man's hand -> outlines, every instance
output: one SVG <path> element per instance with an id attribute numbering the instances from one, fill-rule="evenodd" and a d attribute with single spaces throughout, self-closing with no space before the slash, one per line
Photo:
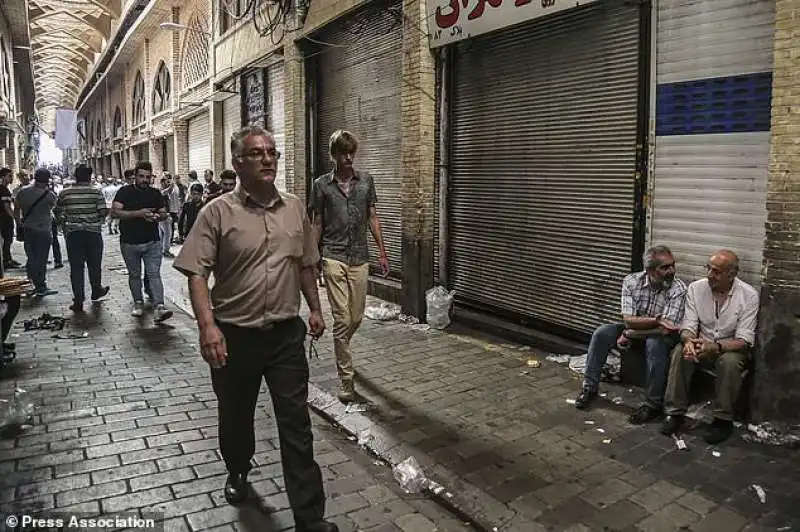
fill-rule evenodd
<path id="1" fill-rule="evenodd" d="M 695 345 L 695 339 L 691 339 L 684 343 L 682 354 L 685 360 L 689 360 L 695 362 L 699 362 Z"/>
<path id="2" fill-rule="evenodd" d="M 309 316 L 308 321 L 309 328 L 309 332 L 314 339 L 321 337 L 324 332 L 326 327 L 321 311 L 312 311 Z"/>
<path id="3" fill-rule="evenodd" d="M 212 368 L 217 369 L 224 367 L 227 362 L 227 350 L 224 336 L 215 323 L 207 326 L 200 328 L 200 344 L 202 356 Z"/>
<path id="4" fill-rule="evenodd" d="M 384 250 L 380 255 L 379 259 L 379 263 L 381 268 L 381 273 L 383 277 L 388 277 L 390 271 L 390 267 L 388 258 Z"/>
<path id="5" fill-rule="evenodd" d="M 699 351 L 699 356 L 705 358 L 712 357 L 720 353 L 716 343 L 708 340 L 698 340 L 695 348 Z"/>
<path id="6" fill-rule="evenodd" d="M 666 331 L 664 332 L 671 333 L 676 332 L 680 330 L 679 326 L 674 324 L 670 321 L 666 319 L 659 317 L 658 322 L 661 327 Z"/>

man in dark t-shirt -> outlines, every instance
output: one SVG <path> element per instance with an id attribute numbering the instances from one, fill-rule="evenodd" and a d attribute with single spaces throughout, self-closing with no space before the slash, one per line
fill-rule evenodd
<path id="1" fill-rule="evenodd" d="M 142 264 L 149 284 L 155 310 L 154 319 L 157 324 L 172 316 L 172 311 L 166 309 L 164 302 L 164 292 L 160 272 L 162 257 L 159 228 L 159 223 L 169 217 L 164 198 L 158 189 L 151 187 L 152 175 L 152 165 L 148 162 L 140 162 L 136 165 L 133 185 L 124 185 L 117 193 L 112 204 L 111 214 L 120 220 L 120 248 L 128 271 L 129 283 L 134 305 L 132 316 L 141 317 L 144 313 L 144 302 L 142 290 Z"/>
<path id="2" fill-rule="evenodd" d="M 14 219 L 13 196 L 9 188 L 14 175 L 10 168 L 0 168 L 0 235 L 3 241 L 2 248 L 2 261 L 4 269 L 18 268 L 22 265 L 12 259 L 11 252 L 11 247 L 14 237 Z"/>

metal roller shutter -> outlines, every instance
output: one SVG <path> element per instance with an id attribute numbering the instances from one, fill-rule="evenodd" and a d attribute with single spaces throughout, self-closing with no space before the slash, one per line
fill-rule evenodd
<path id="1" fill-rule="evenodd" d="M 240 129 L 241 125 L 241 96 L 238 94 L 227 99 L 223 103 L 223 121 L 224 153 L 225 159 L 222 167 L 228 169 L 232 169 L 232 155 L 230 145 L 230 141 L 232 134 Z"/>
<path id="2" fill-rule="evenodd" d="M 355 166 L 370 173 L 375 181 L 383 235 L 393 277 L 400 277 L 402 267 L 401 136 L 401 132 L 402 27 L 403 27 L 401 2 L 374 1 L 365 9 L 332 24 L 314 38 L 336 46 L 325 48 L 325 53 L 317 57 L 318 116 L 317 139 L 318 174 L 329 171 L 328 139 L 335 130 L 346 129 L 352 132 L 359 138 L 360 144 Z M 377 265 L 378 252 L 369 236 L 372 264 Z"/>
<path id="3" fill-rule="evenodd" d="M 212 169 L 211 164 L 211 136 L 209 115 L 207 112 L 189 120 L 188 127 L 189 159 L 189 170 L 195 170 L 200 178 L 203 176 L 203 172 L 207 169 Z"/>
<path id="4" fill-rule="evenodd" d="M 618 317 L 620 284 L 631 265 L 638 93 L 639 7 L 616 0 L 600 2 L 459 44 L 456 50 L 451 123 L 450 279 L 462 303 L 519 314 L 578 331 L 589 332 L 601 322 Z"/>
<path id="5" fill-rule="evenodd" d="M 275 138 L 276 148 L 282 155 L 285 151 L 285 132 L 284 101 L 284 64 L 281 62 L 270 66 L 267 72 L 269 96 L 269 118 L 270 122 L 269 127 Z M 275 184 L 278 189 L 285 191 L 286 187 L 285 169 L 286 161 L 284 155 L 279 159 Z"/>
<path id="6" fill-rule="evenodd" d="M 653 202 L 650 243 L 668 245 L 675 252 L 679 276 L 691 281 L 704 275 L 708 256 L 720 247 L 734 250 L 740 256 L 740 277 L 757 287 L 760 283 L 766 217 L 766 192 L 769 160 L 774 11 L 775 0 L 708 0 L 693 2 L 678 0 L 660 0 L 658 12 L 656 51 L 656 118 L 655 163 L 653 172 Z"/>

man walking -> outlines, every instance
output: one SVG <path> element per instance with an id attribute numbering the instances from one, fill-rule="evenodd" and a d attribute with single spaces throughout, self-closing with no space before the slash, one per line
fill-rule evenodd
<path id="1" fill-rule="evenodd" d="M 376 210 L 377 197 L 373 180 L 369 174 L 354 169 L 353 164 L 358 146 L 357 138 L 350 132 L 340 130 L 333 133 L 329 142 L 329 154 L 336 167 L 333 171 L 316 179 L 312 188 L 310 208 L 317 242 L 322 248 L 324 278 L 334 322 L 333 330 L 335 355 L 341 387 L 338 397 L 343 402 L 351 402 L 356 399 L 350 340 L 359 327 L 364 315 L 369 271 L 369 253 L 367 241 L 367 228 L 371 231 L 379 251 L 379 261 L 384 277 L 389 274 L 389 263 L 382 238 L 380 222 Z"/>
<path id="2" fill-rule="evenodd" d="M 117 184 L 116 180 L 109 179 L 103 186 L 102 191 L 107 207 L 109 214 L 107 217 L 107 226 L 108 234 L 111 235 L 118 234 L 119 230 L 119 220 L 111 216 L 110 215 L 110 211 L 114 198 L 121 187 Z"/>
<path id="3" fill-rule="evenodd" d="M 308 332 L 318 338 L 325 328 L 315 281 L 315 265 L 318 254 L 303 204 L 296 196 L 279 192 L 274 185 L 279 155 L 272 134 L 258 127 L 246 127 L 233 135 L 231 142 L 234 164 L 242 183 L 233 191 L 204 206 L 173 266 L 188 277 L 191 300 L 198 324 L 202 354 L 211 367 L 212 384 L 218 400 L 220 449 L 229 474 L 224 490 L 225 499 L 232 505 L 244 501 L 248 493 L 247 475 L 255 448 L 254 415 L 262 378 L 267 381 L 278 427 L 282 465 L 286 488 L 298 532 L 337 532 L 337 526 L 324 520 L 325 497 L 320 469 L 313 456 L 313 437 L 307 404 L 309 370 L 304 348 L 307 327 L 299 316 L 301 291 L 309 307 Z M 209 298 L 208 279 L 213 273 L 215 283 Z"/>
<path id="4" fill-rule="evenodd" d="M 644 258 L 645 270 L 627 275 L 622 283 L 621 312 L 622 322 L 602 325 L 595 330 L 590 341 L 583 387 L 575 402 L 576 409 L 586 409 L 598 395 L 601 372 L 611 349 L 619 344 L 625 344 L 635 337 L 644 341 L 644 355 L 646 359 L 647 371 L 645 401 L 628 419 L 631 424 L 642 424 L 661 416 L 663 409 L 663 398 L 666 385 L 670 351 L 678 341 L 677 330 L 683 316 L 686 286 L 681 280 L 675 278 L 675 259 L 667 246 L 655 246 L 646 251 Z"/>
<path id="5" fill-rule="evenodd" d="M 41 297 L 58 293 L 47 287 L 46 276 L 47 264 L 52 241 L 53 209 L 56 202 L 56 195 L 51 191 L 50 184 L 51 176 L 50 171 L 44 168 L 40 168 L 35 171 L 34 178 L 34 183 L 19 190 L 16 199 L 15 216 L 17 220 L 18 238 L 22 237 L 27 258 L 27 275 L 34 286 L 33 295 Z"/>
<path id="6" fill-rule="evenodd" d="M 13 178 L 13 173 L 11 169 L 3 167 L 0 171 L 0 202 L 3 202 L 0 206 L 0 235 L 3 241 L 2 248 L 2 253 L 3 269 L 19 268 L 22 265 L 13 259 L 11 253 L 11 248 L 14 237 L 14 202 L 12 194 L 9 188 Z"/>
<path id="7" fill-rule="evenodd" d="M 80 164 L 75 171 L 75 185 L 60 192 L 55 209 L 55 215 L 65 234 L 67 256 L 70 263 L 70 276 L 73 295 L 73 303 L 69 308 L 76 313 L 82 312 L 85 299 L 84 282 L 84 268 L 87 267 L 91 290 L 91 300 L 96 303 L 108 294 L 110 287 L 102 285 L 102 261 L 104 245 L 102 235 L 103 222 L 108 213 L 108 208 L 102 192 L 91 185 L 92 168 Z"/>
<path id="8" fill-rule="evenodd" d="M 133 317 L 141 317 L 144 312 L 144 303 L 142 291 L 142 263 L 152 296 L 152 301 L 155 308 L 154 320 L 157 324 L 171 317 L 173 312 L 166 309 L 164 302 L 164 292 L 160 272 L 162 257 L 162 251 L 159 230 L 159 223 L 168 217 L 163 196 L 159 190 L 150 186 L 152 178 L 152 165 L 148 162 L 138 162 L 135 169 L 134 184 L 123 186 L 118 192 L 112 204 L 112 216 L 120 219 L 120 247 L 128 272 L 130 290 L 133 298 Z"/>

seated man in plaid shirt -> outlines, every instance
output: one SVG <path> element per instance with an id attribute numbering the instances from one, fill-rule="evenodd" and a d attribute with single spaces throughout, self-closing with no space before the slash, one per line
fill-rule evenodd
<path id="1" fill-rule="evenodd" d="M 647 379 L 645 401 L 630 417 L 629 421 L 634 424 L 641 424 L 660 417 L 663 411 L 663 402 L 669 366 L 669 353 L 679 340 L 677 332 L 684 313 L 684 306 L 687 288 L 681 280 L 675 278 L 675 261 L 671 251 L 665 246 L 655 246 L 646 252 L 644 258 L 645 271 L 633 273 L 627 276 L 622 283 L 622 322 L 602 325 L 594 331 L 589 347 L 585 376 L 582 390 L 574 402 L 577 409 L 585 409 L 597 397 L 601 372 L 610 350 L 618 344 L 626 345 L 632 336 L 645 337 L 645 354 L 647 362 Z"/>

